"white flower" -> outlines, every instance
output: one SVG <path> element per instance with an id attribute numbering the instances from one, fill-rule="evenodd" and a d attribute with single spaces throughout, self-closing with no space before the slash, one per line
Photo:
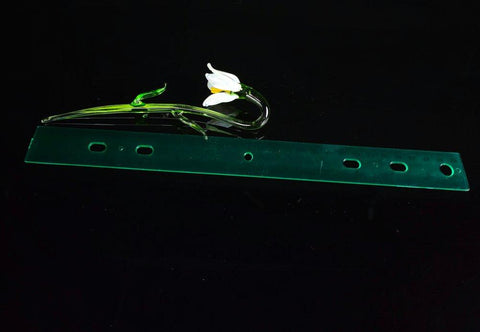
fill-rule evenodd
<path id="1" fill-rule="evenodd" d="M 242 90 L 242 85 L 241 87 L 240 81 L 236 75 L 215 69 L 209 62 L 207 66 L 211 71 L 213 73 L 208 73 L 205 75 L 207 79 L 207 86 L 210 90 L 213 93 L 204 100 L 203 105 L 205 107 L 222 103 L 230 102 L 240 97 L 234 92 L 238 92 Z"/>

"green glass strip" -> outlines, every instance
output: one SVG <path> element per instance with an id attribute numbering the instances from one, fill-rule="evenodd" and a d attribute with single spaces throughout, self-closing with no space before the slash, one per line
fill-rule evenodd
<path id="1" fill-rule="evenodd" d="M 207 141 L 202 136 L 166 134 L 143 132 L 88 129 L 53 126 L 38 126 L 32 139 L 25 160 L 29 163 L 128 169 L 267 178 L 356 184 L 468 191 L 469 187 L 467 179 L 459 153 L 336 145 L 220 137 L 211 136 Z"/>

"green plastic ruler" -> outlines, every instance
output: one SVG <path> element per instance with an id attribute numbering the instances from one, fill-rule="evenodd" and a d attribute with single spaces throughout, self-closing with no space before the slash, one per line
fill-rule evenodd
<path id="1" fill-rule="evenodd" d="M 210 136 L 206 141 L 202 136 L 152 133 L 144 132 L 88 129 L 54 126 L 38 126 L 32 139 L 24 162 L 29 163 L 127 169 L 139 170 L 207 174 L 341 183 L 463 191 L 469 191 L 468 180 L 459 153 L 336 145 L 267 140 L 260 140 Z"/>

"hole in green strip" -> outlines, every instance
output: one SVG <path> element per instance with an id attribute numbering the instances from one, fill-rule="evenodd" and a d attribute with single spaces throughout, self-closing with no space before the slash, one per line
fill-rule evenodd
<path id="1" fill-rule="evenodd" d="M 153 148 L 152 146 L 144 145 L 140 145 L 136 147 L 136 153 L 142 155 L 151 155 L 153 152 Z"/>
<path id="2" fill-rule="evenodd" d="M 390 163 L 390 167 L 393 171 L 400 172 L 405 172 L 409 169 L 408 168 L 407 164 L 403 162 L 393 161 Z"/>
<path id="3" fill-rule="evenodd" d="M 89 150 L 93 152 L 104 152 L 106 149 L 106 144 L 102 142 L 91 142 L 88 147 Z"/>
<path id="4" fill-rule="evenodd" d="M 444 163 L 440 165 L 440 171 L 446 176 L 452 176 L 454 173 L 453 167 L 451 165 Z"/>
<path id="5" fill-rule="evenodd" d="M 353 159 L 345 159 L 343 160 L 343 164 L 346 168 L 359 169 L 361 166 L 361 164 L 359 160 Z"/>
<path id="6" fill-rule="evenodd" d="M 244 159 L 247 161 L 252 161 L 253 159 L 253 154 L 250 152 L 245 152 L 244 155 Z"/>

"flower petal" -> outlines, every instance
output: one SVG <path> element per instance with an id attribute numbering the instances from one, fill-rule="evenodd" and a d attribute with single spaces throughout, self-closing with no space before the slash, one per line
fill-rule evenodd
<path id="1" fill-rule="evenodd" d="M 236 75 L 226 72 L 215 69 L 209 62 L 207 65 L 207 66 L 212 72 L 212 73 L 217 75 L 222 76 L 222 75 L 227 77 L 236 83 L 240 83 L 240 81 L 238 77 Z"/>
<path id="2" fill-rule="evenodd" d="M 239 96 L 235 94 L 226 93 L 224 92 L 220 92 L 222 93 L 218 93 L 212 94 L 205 99 L 202 105 L 206 107 L 223 103 L 231 102 L 232 101 L 239 98 Z"/>
<path id="3" fill-rule="evenodd" d="M 212 86 L 221 90 L 225 90 L 230 91 L 237 92 L 242 90 L 241 84 L 235 82 L 225 77 L 220 75 L 207 73 L 206 75 L 205 73 L 206 78 L 210 84 Z"/>

